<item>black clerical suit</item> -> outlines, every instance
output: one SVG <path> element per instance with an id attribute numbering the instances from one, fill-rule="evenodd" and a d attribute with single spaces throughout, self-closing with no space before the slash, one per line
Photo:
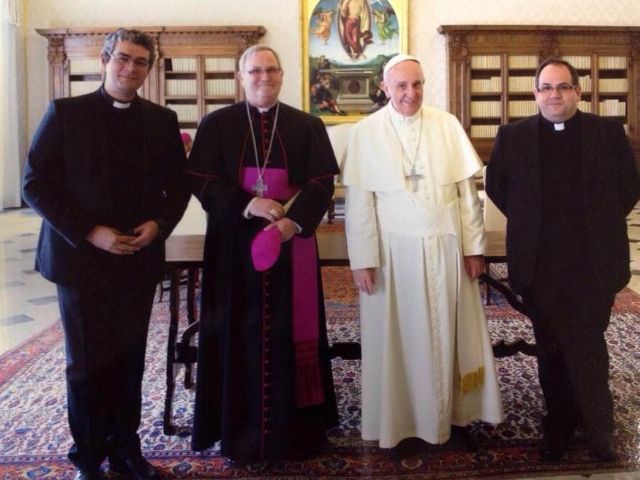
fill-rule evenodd
<path id="1" fill-rule="evenodd" d="M 282 250 L 275 265 L 263 273 L 254 269 L 249 253 L 251 240 L 266 225 L 262 218 L 245 218 L 242 213 L 256 193 L 240 188 L 243 169 L 255 167 L 255 158 L 245 103 L 239 103 L 213 113 L 204 118 L 198 130 L 190 157 L 188 174 L 193 191 L 209 215 L 206 238 L 202 287 L 202 310 L 199 339 L 195 410 L 192 446 L 196 450 L 204 450 L 221 439 L 221 455 L 240 461 L 288 458 L 302 454 L 326 441 L 326 431 L 338 423 L 329 356 L 320 276 L 317 283 L 319 344 L 315 353 L 319 360 L 323 401 L 312 406 L 296 407 L 296 375 L 292 322 L 292 240 L 282 244 Z M 334 176 L 338 168 L 325 128 L 319 119 L 280 103 L 268 167 L 286 172 L 289 184 L 301 190 L 287 216 L 299 225 L 302 237 L 311 237 L 326 211 L 333 193 Z M 260 161 L 266 157 L 276 119 L 277 106 L 261 114 L 255 107 L 250 108 Z"/>
<path id="2" fill-rule="evenodd" d="M 35 265 L 44 277 L 56 283 L 66 344 L 67 365 L 66 369 L 69 421 L 74 442 L 68 456 L 80 470 L 95 470 L 107 455 L 111 459 L 140 453 L 140 441 L 136 431 L 140 423 L 141 389 L 148 325 L 155 287 L 161 276 L 164 258 L 164 241 L 182 215 L 189 197 L 184 179 L 185 157 L 174 112 L 137 97 L 127 109 L 114 108 L 112 99 L 102 89 L 89 95 L 52 101 L 34 137 L 25 170 L 23 193 L 25 201 L 43 217 Z M 114 255 L 94 247 L 84 237 L 98 224 L 126 232 L 149 220 L 155 220 L 163 229 L 151 244 L 132 255 Z"/>
<path id="3" fill-rule="evenodd" d="M 538 351 L 539 376 L 548 412 L 544 421 L 545 433 L 571 438 L 578 422 L 584 427 L 595 450 L 607 446 L 613 431 L 613 406 L 608 384 L 608 353 L 604 336 L 615 296 L 629 281 L 629 248 L 625 218 L 640 197 L 638 173 L 632 151 L 621 125 L 614 121 L 578 111 L 560 130 L 540 115 L 500 127 L 487 169 L 486 193 L 507 217 L 507 250 L 510 286 L 522 296 L 532 320 Z"/>

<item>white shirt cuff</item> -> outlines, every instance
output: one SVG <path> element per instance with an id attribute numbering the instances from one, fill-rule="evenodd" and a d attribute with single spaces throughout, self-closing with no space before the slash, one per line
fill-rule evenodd
<path id="1" fill-rule="evenodd" d="M 249 213 L 250 208 L 254 202 L 259 198 L 257 197 L 255 197 L 251 199 L 251 200 L 247 205 L 242 214 L 244 217 L 244 218 L 248 219 L 253 217 L 254 216 Z"/>

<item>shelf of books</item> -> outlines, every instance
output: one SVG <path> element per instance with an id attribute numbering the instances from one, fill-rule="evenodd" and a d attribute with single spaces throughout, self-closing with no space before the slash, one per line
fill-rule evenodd
<path id="1" fill-rule="evenodd" d="M 172 110 L 176 111 L 181 128 L 186 130 L 195 129 L 203 116 L 218 109 L 235 103 L 238 97 L 238 87 L 236 77 L 236 59 L 232 57 L 216 57 L 195 56 L 191 57 L 174 57 L 164 59 L 164 81 L 163 96 L 165 105 Z"/>
<path id="2" fill-rule="evenodd" d="M 508 55 L 508 69 L 507 73 L 508 83 L 508 91 L 510 95 L 517 94 L 523 94 L 532 97 L 535 86 L 534 76 L 537 65 L 539 61 L 537 55 Z"/>
<path id="3" fill-rule="evenodd" d="M 538 109 L 536 104 L 534 95 L 535 83 L 535 72 L 540 59 L 537 55 L 516 54 L 507 56 L 507 68 L 506 72 L 508 88 L 507 105 L 507 113 L 506 122 L 514 121 L 537 113 Z"/>
<path id="4" fill-rule="evenodd" d="M 537 114 L 538 110 L 534 95 L 535 85 L 535 72 L 540 60 L 538 55 L 496 55 L 471 55 L 470 60 L 470 97 L 469 112 L 470 124 L 469 133 L 471 138 L 484 139 L 494 138 L 500 124 L 506 123 Z M 629 91 L 628 68 L 628 58 L 623 56 L 585 55 L 566 55 L 561 57 L 575 66 L 578 71 L 582 97 L 577 106 L 582 111 L 621 119 L 624 123 L 627 131 L 627 99 Z M 506 111 L 501 110 L 506 101 Z M 507 92 L 502 92 L 505 85 Z M 592 67 L 597 65 L 596 72 Z"/>
<path id="5" fill-rule="evenodd" d="M 592 83 L 592 60 L 590 55 L 565 55 L 561 58 L 568 62 L 578 70 L 579 78 L 579 83 L 581 90 L 583 99 L 587 98 L 590 102 L 591 94 L 593 90 Z M 582 107 L 581 110 L 586 111 Z"/>
<path id="6" fill-rule="evenodd" d="M 256 25 L 190 26 L 172 26 L 140 27 L 153 38 L 157 60 L 139 91 L 140 95 L 149 100 L 168 107 L 177 113 L 181 130 L 194 134 L 203 116 L 207 113 L 234 103 L 242 97 L 235 75 L 238 58 L 246 48 L 257 43 L 266 32 L 264 27 Z M 93 91 L 99 87 L 102 78 L 99 58 L 105 36 L 113 31 L 113 27 L 73 28 L 36 29 L 48 41 L 47 56 L 49 71 L 49 91 L 51 99 L 80 95 Z"/>
<path id="7" fill-rule="evenodd" d="M 501 59 L 500 55 L 475 55 L 471 57 L 471 73 L 470 86 L 472 95 L 500 94 L 502 90 L 501 65 Z"/>
<path id="8" fill-rule="evenodd" d="M 198 80 L 199 62 L 197 57 L 170 57 L 162 59 L 164 76 L 161 75 L 161 97 L 165 106 L 176 112 L 181 130 L 186 131 L 195 131 L 201 116 L 198 98 Z"/>
<path id="9" fill-rule="evenodd" d="M 470 136 L 477 138 L 493 138 L 497 132 L 497 128 L 501 124 L 502 114 L 502 99 L 503 83 L 501 69 L 502 60 L 501 55 L 472 55 L 470 61 L 470 98 L 469 113 L 471 121 L 470 130 Z"/>
<path id="10" fill-rule="evenodd" d="M 207 114 L 235 103 L 239 97 L 238 92 L 238 84 L 236 78 L 236 59 L 232 57 L 208 57 L 204 59 L 205 85 L 205 106 L 204 114 Z"/>
<path id="11" fill-rule="evenodd" d="M 490 158 L 495 135 L 500 125 L 538 113 L 535 97 L 535 73 L 540 61 L 549 58 L 562 58 L 577 68 L 581 95 L 578 106 L 579 110 L 619 120 L 625 127 L 640 166 L 640 41 L 640 28 L 636 25 L 623 26 L 529 25 L 441 25 L 437 30 L 447 38 L 448 82 L 448 110 L 456 115 L 468 133 L 479 155 L 486 161 Z"/>
<path id="12" fill-rule="evenodd" d="M 582 92 L 582 98 L 578 104 L 578 108 L 582 111 L 600 115 L 619 118 L 623 123 L 626 131 L 628 132 L 627 107 L 629 92 L 629 81 L 628 77 L 629 61 L 628 56 L 612 55 L 584 55 L 566 55 L 561 58 L 572 64 L 578 70 L 580 87 Z"/>
<path id="13" fill-rule="evenodd" d="M 599 94 L 598 98 L 597 111 L 599 115 L 616 118 L 622 122 L 626 132 L 629 133 L 628 123 L 629 79 L 628 77 L 630 69 L 629 60 L 628 56 L 612 55 L 602 55 L 598 57 L 598 88 Z"/>
<path id="14" fill-rule="evenodd" d="M 69 78 L 68 96 L 77 96 L 90 93 L 98 89 L 102 83 L 100 58 L 84 58 L 70 59 L 68 65 L 69 71 L 68 80 Z"/>

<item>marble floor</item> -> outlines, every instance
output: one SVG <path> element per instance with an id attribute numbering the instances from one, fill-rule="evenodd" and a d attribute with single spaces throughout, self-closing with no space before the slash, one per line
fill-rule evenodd
<path id="1" fill-rule="evenodd" d="M 43 279 L 34 269 L 34 259 L 41 220 L 31 209 L 12 209 L 0 213 L 0 355 L 8 350 L 14 348 L 54 323 L 59 317 L 55 285 Z M 640 203 L 628 217 L 631 259 L 632 278 L 628 287 L 640 294 Z M 177 233 L 199 233 L 203 230 L 204 215 L 196 203 L 192 201 L 185 217 L 177 229 Z M 592 480 L 640 480 L 640 471 L 639 472 L 596 474 L 587 477 Z M 548 480 L 577 480 L 587 478 L 579 476 L 543 477 Z"/>
<path id="2" fill-rule="evenodd" d="M 16 209 L 0 213 L 0 354 L 18 345 L 47 327 L 59 319 L 56 289 L 55 285 L 42 278 L 34 269 L 34 259 L 41 219 L 29 209 Z"/>
<path id="3" fill-rule="evenodd" d="M 34 269 L 34 260 L 41 220 L 31 209 L 12 209 L 0 213 L 0 354 L 16 346 L 44 329 L 59 319 L 56 288 L 54 284 L 44 279 Z M 184 217 L 174 232 L 180 234 L 189 234 L 204 233 L 205 215 L 196 200 L 192 200 Z"/>

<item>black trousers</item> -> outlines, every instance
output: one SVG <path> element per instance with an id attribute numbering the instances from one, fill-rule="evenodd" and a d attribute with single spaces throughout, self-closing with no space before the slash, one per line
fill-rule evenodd
<path id="1" fill-rule="evenodd" d="M 531 289 L 523 296 L 523 301 L 530 312 L 537 346 L 539 380 L 544 395 L 547 411 L 543 424 L 546 433 L 566 436 L 570 438 L 579 422 L 585 429 L 593 446 L 598 446 L 611 437 L 613 430 L 613 403 L 608 384 L 609 358 L 604 334 L 608 326 L 612 307 L 615 299 L 615 293 L 605 293 L 594 287 L 592 282 L 578 282 L 574 281 L 564 282 L 535 282 Z"/>
<path id="2" fill-rule="evenodd" d="M 141 415 L 141 389 L 148 329 L 156 282 L 134 273 L 123 275 L 112 272 L 79 286 L 71 287 L 58 285 L 58 296 L 65 337 L 68 419 L 74 443 L 67 454 L 76 467 L 86 470 L 97 468 L 107 456 L 112 459 L 140 453 L 140 441 L 137 433 Z"/>

